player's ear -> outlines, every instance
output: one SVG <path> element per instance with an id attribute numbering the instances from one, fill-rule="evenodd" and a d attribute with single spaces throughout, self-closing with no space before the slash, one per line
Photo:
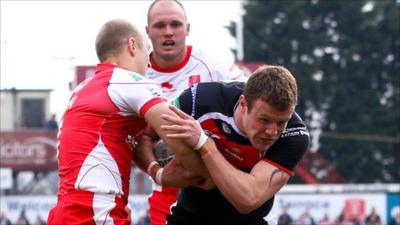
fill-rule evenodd
<path id="1" fill-rule="evenodd" d="M 136 41 L 134 37 L 130 37 L 129 39 L 128 37 L 128 47 L 129 53 L 133 56 L 135 55 L 136 47 Z"/>
<path id="2" fill-rule="evenodd" d="M 186 35 L 187 37 L 190 33 L 190 23 L 187 23 L 187 28 L 186 32 L 187 30 L 187 35 Z"/>
<path id="3" fill-rule="evenodd" d="M 241 110 L 245 110 L 246 106 L 247 106 L 247 102 L 245 96 L 243 95 L 241 95 L 239 99 L 239 103 L 238 103 Z"/>

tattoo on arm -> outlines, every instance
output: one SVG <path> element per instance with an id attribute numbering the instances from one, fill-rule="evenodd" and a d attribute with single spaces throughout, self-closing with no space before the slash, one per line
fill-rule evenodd
<path id="1" fill-rule="evenodd" d="M 283 175 L 282 171 L 283 173 L 283 171 L 279 169 L 275 169 L 272 173 L 269 181 L 269 186 L 270 188 L 272 184 L 272 180 L 275 175 L 281 172 L 282 174 L 280 175 Z"/>

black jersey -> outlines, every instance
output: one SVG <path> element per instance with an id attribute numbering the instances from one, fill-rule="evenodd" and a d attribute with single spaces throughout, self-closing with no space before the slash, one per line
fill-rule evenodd
<path id="1" fill-rule="evenodd" d="M 183 111 L 197 119 L 207 134 L 212 137 L 215 142 L 218 149 L 230 163 L 243 171 L 249 172 L 256 163 L 263 160 L 279 168 L 293 177 L 296 166 L 308 148 L 309 140 L 309 135 L 305 125 L 297 113 L 293 113 L 293 115 L 289 121 L 287 127 L 276 142 L 263 154 L 252 146 L 249 140 L 240 131 L 235 124 L 233 117 L 235 107 L 244 88 L 244 83 L 239 82 L 225 83 L 210 82 L 208 83 L 201 83 L 185 90 L 174 103 Z M 273 198 L 270 199 L 257 209 L 246 215 L 239 213 L 228 200 L 227 201 L 217 188 L 207 191 L 193 187 L 181 188 L 178 198 L 177 205 L 172 208 L 172 214 L 167 217 L 170 224 L 196 224 L 241 225 L 262 224 L 263 219 L 271 210 L 273 203 Z"/>

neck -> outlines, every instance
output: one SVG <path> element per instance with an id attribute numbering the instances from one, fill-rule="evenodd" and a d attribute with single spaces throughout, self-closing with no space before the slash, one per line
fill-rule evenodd
<path id="1" fill-rule="evenodd" d="M 177 56 L 173 57 L 164 57 L 158 54 L 154 51 L 152 53 L 150 57 L 151 57 L 151 59 L 156 66 L 160 68 L 172 68 L 177 66 L 183 62 L 186 56 L 187 52 L 187 46 L 185 46 L 185 47 Z"/>
<path id="2" fill-rule="evenodd" d="M 136 67 L 131 63 L 123 57 L 113 57 L 113 56 L 108 58 L 102 62 L 101 63 L 116 65 L 125 69 L 135 72 L 137 72 Z"/>

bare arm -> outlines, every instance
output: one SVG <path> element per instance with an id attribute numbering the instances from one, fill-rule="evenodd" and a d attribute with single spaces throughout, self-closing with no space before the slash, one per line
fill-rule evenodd
<path id="1" fill-rule="evenodd" d="M 240 212 L 246 214 L 256 209 L 277 193 L 287 182 L 291 176 L 276 167 L 264 161 L 258 162 L 253 168 L 250 173 L 246 173 L 237 169 L 229 163 L 217 149 L 215 145 L 209 145 L 199 151 L 201 151 L 203 161 L 209 170 L 212 178 L 214 182 L 226 199 Z"/>
<path id="2" fill-rule="evenodd" d="M 185 169 L 190 170 L 204 177 L 210 177 L 208 171 L 198 154 L 197 154 L 182 140 L 166 138 L 166 135 L 170 132 L 160 128 L 163 125 L 171 125 L 171 123 L 162 119 L 160 115 L 163 114 L 169 115 L 176 118 L 176 114 L 168 107 L 170 106 L 166 103 L 160 103 L 151 107 L 144 115 L 146 121 L 151 128 L 156 132 L 158 136 L 162 139 L 170 146 L 174 149 L 175 153 L 175 158 L 178 164 L 182 164 Z"/>
<path id="3" fill-rule="evenodd" d="M 162 174 L 162 184 L 168 186 L 185 187 L 198 185 L 202 182 L 204 178 L 189 170 L 186 170 L 182 165 L 177 163 L 175 159 L 172 159 L 168 164 L 164 166 Z M 154 142 L 158 137 L 151 128 L 147 127 L 134 152 L 134 161 L 139 168 L 145 172 L 148 173 L 147 169 L 151 162 L 156 161 L 155 155 L 153 151 Z"/>
<path id="4" fill-rule="evenodd" d="M 151 134 L 151 128 L 147 127 L 138 143 L 138 144 L 134 149 L 133 156 L 133 160 L 135 163 L 142 171 L 147 172 L 147 166 L 153 161 L 157 161 L 153 152 L 154 134 Z"/>

